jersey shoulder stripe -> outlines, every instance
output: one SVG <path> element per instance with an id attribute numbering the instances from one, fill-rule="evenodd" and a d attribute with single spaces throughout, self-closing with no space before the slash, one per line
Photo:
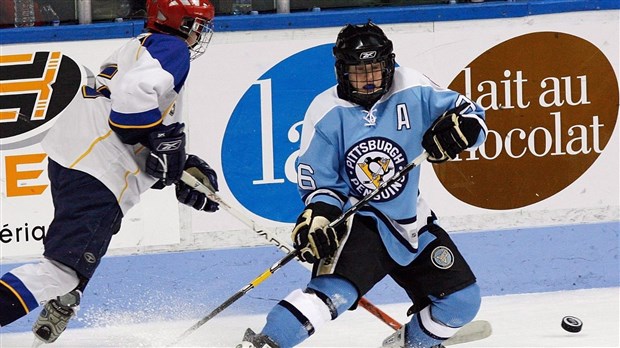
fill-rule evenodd
<path id="1" fill-rule="evenodd" d="M 188 75 L 190 66 L 190 55 L 188 47 L 185 41 L 175 36 L 163 34 L 154 34 L 145 37 L 141 42 L 143 47 L 148 51 L 152 58 L 158 61 L 163 69 L 172 75 L 174 80 L 174 90 L 178 93 L 183 86 Z"/>
<path id="2" fill-rule="evenodd" d="M 117 112 L 112 109 L 110 113 L 109 122 L 113 125 L 120 128 L 150 128 L 160 123 L 162 115 L 158 108 L 142 112 L 129 114 Z"/>

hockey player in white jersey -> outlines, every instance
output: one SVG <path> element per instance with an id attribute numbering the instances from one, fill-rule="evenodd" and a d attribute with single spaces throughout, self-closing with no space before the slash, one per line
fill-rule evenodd
<path id="1" fill-rule="evenodd" d="M 418 71 L 396 66 L 392 43 L 379 27 L 369 22 L 364 25 L 347 25 L 339 33 L 334 48 L 337 85 L 318 95 L 309 106 L 304 119 L 300 151 L 297 161 L 298 187 L 306 207 L 297 220 L 292 239 L 301 259 L 314 264 L 312 276 L 306 288 L 293 291 L 269 312 L 265 327 L 257 334 L 248 329 L 239 347 L 293 347 L 302 342 L 329 321 L 357 306 L 357 301 L 387 275 L 406 291 L 413 303 L 408 313 L 412 319 L 383 343 L 390 347 L 430 347 L 439 345 L 476 316 L 481 299 L 475 276 L 448 234 L 438 225 L 436 216 L 422 198 L 423 189 L 419 188 L 420 168 L 415 168 L 360 209 L 346 227 L 331 228 L 327 225 L 358 200 L 374 190 L 424 151 L 428 151 L 430 162 L 439 163 L 455 158 L 461 151 L 481 145 L 487 137 L 483 109 L 459 93 L 439 87 Z"/>
<path id="2" fill-rule="evenodd" d="M 139 202 L 140 195 L 149 189 L 175 185 L 177 200 L 198 210 L 212 212 L 218 209 L 217 203 L 179 181 L 183 169 L 209 181 L 217 191 L 217 175 L 209 165 L 197 156 L 186 154 L 186 142 L 182 118 L 182 95 L 192 60 L 204 53 L 213 33 L 212 21 L 215 11 L 209 0 L 178 1 L 174 0 L 147 0 L 146 32 L 133 38 L 110 55 L 104 62 L 93 86 L 85 86 L 59 118 L 42 143 L 49 157 L 48 171 L 55 213 L 44 240 L 44 260 L 16 268 L 0 277 L 0 326 L 5 326 L 27 314 L 41 304 L 45 305 L 33 328 L 35 334 L 42 342 L 53 343 L 65 329 L 68 322 L 78 309 L 82 292 L 107 250 L 112 236 L 119 231 L 122 219 L 129 209 Z"/>

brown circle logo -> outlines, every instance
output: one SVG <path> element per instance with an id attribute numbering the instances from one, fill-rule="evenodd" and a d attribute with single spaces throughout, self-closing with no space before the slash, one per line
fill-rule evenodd
<path id="1" fill-rule="evenodd" d="M 603 53 L 593 44 L 579 37 L 559 32 L 536 32 L 513 38 L 486 51 L 467 66 L 452 82 L 449 87 L 464 94 L 485 108 L 489 133 L 485 144 L 474 151 L 462 153 L 456 160 L 433 166 L 440 181 L 449 192 L 460 200 L 478 207 L 497 210 L 519 208 L 536 203 L 554 195 L 578 179 L 595 161 L 609 142 L 617 121 L 619 100 L 618 83 L 613 67 Z"/>

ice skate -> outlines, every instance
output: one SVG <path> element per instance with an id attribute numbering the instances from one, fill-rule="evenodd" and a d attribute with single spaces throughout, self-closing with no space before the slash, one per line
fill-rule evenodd
<path id="1" fill-rule="evenodd" d="M 253 330 L 248 328 L 245 333 L 243 338 L 243 342 L 237 345 L 236 348 L 280 348 L 272 339 L 267 336 L 261 334 L 257 334 L 253 332 Z"/>
<path id="2" fill-rule="evenodd" d="M 33 332 L 36 338 L 44 343 L 51 343 L 55 341 L 66 328 L 69 321 L 78 312 L 81 297 L 81 293 L 78 289 L 69 293 L 51 300 L 46 303 L 33 326 Z"/>

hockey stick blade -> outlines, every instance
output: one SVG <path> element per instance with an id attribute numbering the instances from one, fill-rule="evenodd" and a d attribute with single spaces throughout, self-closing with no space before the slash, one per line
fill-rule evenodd
<path id="1" fill-rule="evenodd" d="M 491 324 L 487 321 L 483 320 L 475 320 L 461 327 L 452 337 L 433 347 L 444 347 L 481 340 L 490 336 L 492 332 Z M 380 348 L 401 348 L 405 345 L 407 345 L 403 336 L 404 330 L 400 330 L 395 333 L 384 340 Z"/>
<path id="2" fill-rule="evenodd" d="M 467 324 L 457 331 L 457 333 L 447 340 L 442 343 L 445 346 L 449 346 L 481 340 L 488 337 L 492 334 L 492 327 L 489 321 L 481 320 L 476 320 Z"/>

